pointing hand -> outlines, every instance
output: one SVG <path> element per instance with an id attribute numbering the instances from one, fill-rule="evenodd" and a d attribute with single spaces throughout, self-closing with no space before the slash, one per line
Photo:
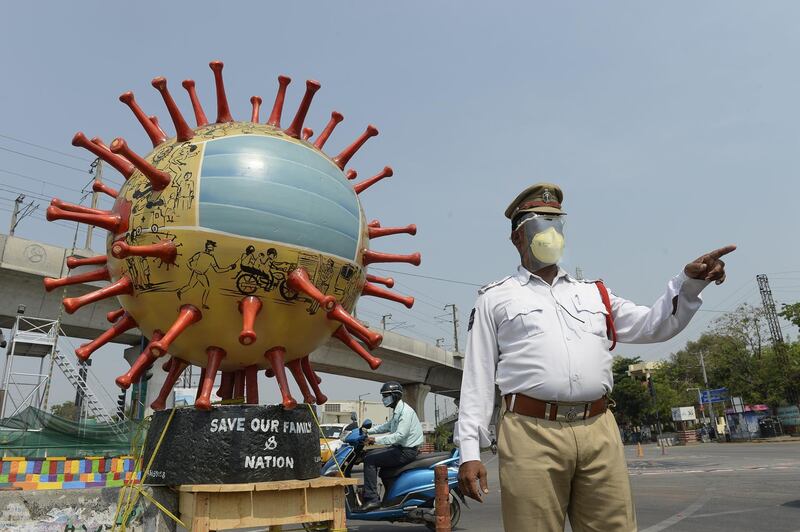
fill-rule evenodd
<path id="1" fill-rule="evenodd" d="M 735 250 L 736 245 L 728 245 L 710 252 L 699 257 L 685 266 L 684 273 L 689 277 L 695 279 L 702 279 L 708 281 L 714 281 L 718 285 L 724 282 L 726 276 L 724 269 L 725 264 L 721 257 Z"/>

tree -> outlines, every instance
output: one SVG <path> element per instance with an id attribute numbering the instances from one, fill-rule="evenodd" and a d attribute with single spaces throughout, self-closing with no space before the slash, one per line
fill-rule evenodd
<path id="1" fill-rule="evenodd" d="M 651 401 L 646 388 L 641 381 L 628 375 L 628 366 L 642 362 L 640 357 L 627 358 L 621 357 L 616 357 L 613 362 L 612 369 L 614 380 L 614 387 L 610 397 L 616 404 L 614 411 L 620 425 L 640 425 L 645 422 L 651 410 Z"/>
<path id="2" fill-rule="evenodd" d="M 779 312 L 779 315 L 792 323 L 800 329 L 800 302 L 790 304 L 783 304 L 781 312 Z"/>
<path id="3" fill-rule="evenodd" d="M 65 402 L 51 406 L 51 413 L 54 415 L 65 419 L 74 420 L 78 419 L 79 415 L 78 409 L 73 401 L 65 401 Z"/>

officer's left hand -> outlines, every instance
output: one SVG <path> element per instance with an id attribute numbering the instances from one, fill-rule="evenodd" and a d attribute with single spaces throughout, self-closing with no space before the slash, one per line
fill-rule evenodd
<path id="1" fill-rule="evenodd" d="M 726 276 L 724 269 L 725 264 L 721 257 L 735 250 L 736 245 L 728 245 L 710 252 L 699 257 L 685 266 L 684 273 L 689 277 L 695 279 L 702 279 L 708 281 L 714 281 L 718 285 L 724 282 Z"/>

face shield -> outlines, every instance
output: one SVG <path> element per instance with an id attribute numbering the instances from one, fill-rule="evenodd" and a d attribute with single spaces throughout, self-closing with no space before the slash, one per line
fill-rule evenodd
<path id="1" fill-rule="evenodd" d="M 558 263 L 562 257 L 565 243 L 564 236 L 564 230 L 565 220 L 563 215 L 556 215 L 532 213 L 527 213 L 518 221 L 516 231 L 521 231 L 522 242 L 521 249 L 523 264 L 534 272 L 542 268 Z"/>

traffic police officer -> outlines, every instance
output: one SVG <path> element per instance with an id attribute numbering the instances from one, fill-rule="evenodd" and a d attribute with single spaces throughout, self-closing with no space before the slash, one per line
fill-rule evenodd
<path id="1" fill-rule="evenodd" d="M 567 514 L 573 531 L 636 531 L 636 520 L 624 455 L 617 425 L 608 407 L 608 396 L 613 386 L 611 350 L 617 341 L 632 343 L 664 342 L 682 331 L 701 305 L 700 293 L 711 280 L 719 284 L 725 280 L 724 264 L 720 257 L 734 250 L 735 246 L 723 247 L 696 259 L 669 281 L 665 292 L 651 307 L 641 306 L 609 293 L 601 282 L 576 281 L 558 266 L 564 246 L 563 192 L 557 185 L 543 183 L 531 186 L 518 195 L 504 213 L 512 222 L 511 240 L 521 255 L 521 264 L 513 275 L 482 287 L 470 318 L 455 439 L 461 448 L 459 483 L 463 493 L 479 501 L 488 490 L 485 468 L 480 460 L 480 448 L 490 445 L 488 429 L 494 406 L 495 384 L 501 390 L 503 414 L 497 428 L 502 511 L 505 530 L 516 532 L 563 530 Z"/>

